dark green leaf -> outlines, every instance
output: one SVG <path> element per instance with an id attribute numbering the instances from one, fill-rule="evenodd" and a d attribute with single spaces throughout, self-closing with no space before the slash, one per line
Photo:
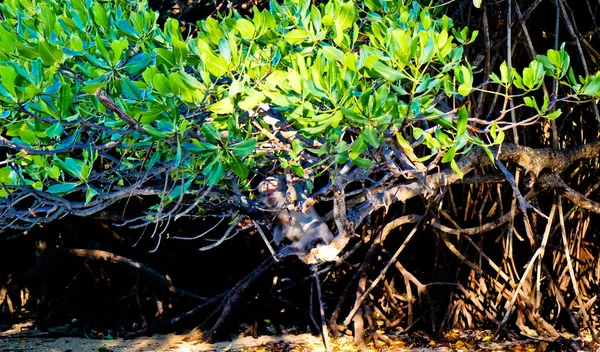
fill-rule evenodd
<path id="1" fill-rule="evenodd" d="M 54 184 L 47 188 L 46 192 L 54 194 L 62 194 L 70 192 L 72 190 L 80 184 L 77 183 L 63 183 L 59 184 Z"/>
<path id="2" fill-rule="evenodd" d="M 221 135 L 215 128 L 212 124 L 208 123 L 203 123 L 201 128 L 202 132 L 202 136 L 203 135 L 207 138 L 210 143 L 216 144 L 221 141 Z"/>
<path id="3" fill-rule="evenodd" d="M 151 60 L 151 56 L 146 53 L 140 53 L 129 59 L 127 63 L 123 68 L 123 69 L 130 74 L 137 74 L 143 71 L 149 64 Z"/>
<path id="4" fill-rule="evenodd" d="M 231 162 L 230 166 L 231 166 L 234 173 L 241 179 L 245 179 L 248 177 L 249 171 L 247 167 L 239 157 L 235 155 L 231 155 L 230 160 L 231 158 Z"/>
<path id="5" fill-rule="evenodd" d="M 252 138 L 233 145 L 232 144 L 231 148 L 237 155 L 241 157 L 245 157 L 249 155 L 253 152 L 257 142 L 254 138 Z"/>
<path id="6" fill-rule="evenodd" d="M 353 160 L 359 157 L 359 156 L 363 151 L 367 149 L 368 145 L 364 138 L 360 136 L 353 142 L 349 156 Z"/>
<path id="7" fill-rule="evenodd" d="M 372 146 L 376 148 L 378 148 L 380 144 L 379 140 L 379 136 L 378 134 L 373 127 L 369 126 L 367 126 L 363 131 L 362 135 L 368 143 Z"/>

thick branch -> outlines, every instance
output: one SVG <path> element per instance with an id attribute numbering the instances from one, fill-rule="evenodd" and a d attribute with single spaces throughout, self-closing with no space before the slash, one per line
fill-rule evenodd
<path id="1" fill-rule="evenodd" d="M 542 170 L 549 169 L 558 174 L 565 170 L 569 165 L 579 160 L 596 158 L 600 153 L 600 139 L 591 143 L 566 150 L 558 151 L 550 148 L 538 149 L 512 144 L 504 144 L 498 147 L 492 148 L 492 153 L 497 156 L 497 160 L 512 162 L 521 166 L 538 176 Z M 380 191 L 364 202 L 348 210 L 348 219 L 355 227 L 362 222 L 365 217 L 375 211 L 396 202 L 404 202 L 409 199 L 426 193 L 427 189 L 436 190 L 443 186 L 459 182 L 460 178 L 452 169 L 448 168 L 438 173 L 428 175 L 425 179 L 425 183 L 417 181 L 406 183 Z M 466 174 L 479 167 L 492 165 L 491 161 L 485 152 L 480 149 L 474 151 L 459 161 L 458 164 L 463 173 Z"/>

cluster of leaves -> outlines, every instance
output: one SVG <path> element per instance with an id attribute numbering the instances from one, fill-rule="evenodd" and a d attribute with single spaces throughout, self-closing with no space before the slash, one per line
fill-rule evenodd
<path id="1" fill-rule="evenodd" d="M 143 174 L 156 173 L 153 178 L 175 181 L 168 194 L 171 201 L 199 185 L 231 185 L 233 181 L 247 187 L 248 170 L 287 167 L 304 177 L 308 168 L 326 169 L 350 162 L 365 169 L 381 160 L 377 150 L 390 139 L 406 151 L 423 144 L 420 158 L 411 161 L 422 162 L 437 156 L 457 170 L 455 158 L 475 145 L 487 146 L 478 134 L 490 135 L 489 143 L 501 143 L 503 136 L 495 121 L 484 130 L 470 129 L 467 105 L 442 110 L 437 103 L 447 97 L 459 102 L 473 90 L 473 68 L 463 61 L 463 46 L 473 41 L 478 33 L 454 29 L 452 19 L 434 14 L 414 0 L 368 0 L 358 3 L 335 0 L 315 6 L 308 0 L 273 1 L 265 11 L 254 8 L 252 19 L 233 13 L 218 20 L 211 18 L 198 22 L 196 29 L 183 38 L 179 22 L 169 18 L 161 29 L 157 24 L 157 14 L 149 10 L 145 1 L 47 0 L 7 0 L 0 4 L 0 143 L 7 151 L 7 160 L 0 165 L 0 197 L 24 187 L 54 194 L 85 192 L 85 202 L 132 184 Z M 513 85 L 527 92 L 538 88 L 546 73 L 561 79 L 569 69 L 568 55 L 562 50 L 539 58 L 520 74 L 505 67 L 491 80 L 504 86 Z M 571 71 L 568 84 L 578 93 L 595 96 L 600 88 L 600 77 L 575 79 Z M 275 138 L 272 133 L 275 128 L 292 130 L 302 135 L 284 148 L 268 148 Z M 552 104 L 547 98 L 540 109 L 532 97 L 524 100 L 543 116 Z M 268 114 L 280 118 L 277 123 L 264 117 Z"/>

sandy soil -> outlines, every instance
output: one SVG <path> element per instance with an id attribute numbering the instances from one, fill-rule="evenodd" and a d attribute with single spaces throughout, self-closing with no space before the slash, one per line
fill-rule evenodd
<path id="1" fill-rule="evenodd" d="M 19 352 L 23 351 L 48 352 L 85 352 L 89 351 L 108 352 L 145 352 L 174 351 L 197 352 L 213 351 L 234 352 L 248 352 L 252 351 L 267 352 L 318 352 L 325 351 L 321 338 L 309 334 L 274 336 L 263 336 L 258 338 L 246 337 L 235 338 L 230 341 L 214 343 L 214 344 L 183 341 L 186 336 L 173 334 L 165 335 L 157 335 L 132 339 L 103 339 L 72 337 L 56 337 L 56 333 L 44 333 L 25 329 L 21 326 L 15 325 L 10 329 L 0 333 L 0 352 Z M 391 346 L 381 349 L 370 348 L 366 350 L 380 351 L 445 352 L 450 351 L 449 347 L 427 348 L 417 348 L 413 346 L 408 346 L 399 339 L 395 339 Z M 357 351 L 350 337 L 344 336 L 332 341 L 333 350 L 337 352 Z"/>
<path id="2" fill-rule="evenodd" d="M 325 351 L 321 337 L 308 334 L 276 336 L 262 336 L 258 338 L 246 337 L 234 338 L 230 341 L 214 343 L 214 344 L 184 341 L 185 335 L 168 334 L 130 339 L 114 339 L 67 337 L 56 332 L 44 333 L 33 330 L 26 330 L 31 327 L 23 323 L 0 333 L 0 352 L 93 352 L 148 352 L 171 351 L 200 352 L 212 351 L 233 352 L 318 352 Z M 513 341 L 491 342 L 488 331 L 468 331 L 454 330 L 447 334 L 445 342 L 432 340 L 424 335 L 416 333 L 391 336 L 387 335 L 388 344 L 377 349 L 371 344 L 361 351 L 430 352 L 441 352 L 479 350 L 493 352 L 517 350 L 534 352 L 537 346 L 529 341 Z M 353 352 L 361 350 L 352 344 L 352 339 L 346 335 L 331 341 L 334 352 Z"/>
<path id="3" fill-rule="evenodd" d="M 0 336 L 0 352 L 19 352 L 23 351 L 50 352 L 85 352 L 89 351 L 108 352 L 136 352 L 181 351 L 189 352 L 220 351 L 227 352 L 242 351 L 247 352 L 251 351 L 266 352 L 272 351 L 301 352 L 313 351 L 318 352 L 325 351 L 320 338 L 308 334 L 271 337 L 265 336 L 256 339 L 249 337 L 243 337 L 231 341 L 212 344 L 184 342 L 182 335 L 159 335 L 128 340 L 119 339 L 113 340 L 106 340 L 65 337 L 56 338 L 45 337 L 41 334 L 17 334 L 6 336 Z M 341 338 L 333 342 L 335 351 L 357 351 L 356 347 L 352 346 L 350 338 Z M 451 350 L 447 347 L 433 348 L 399 348 L 385 349 L 389 351 L 436 352 L 447 352 Z"/>

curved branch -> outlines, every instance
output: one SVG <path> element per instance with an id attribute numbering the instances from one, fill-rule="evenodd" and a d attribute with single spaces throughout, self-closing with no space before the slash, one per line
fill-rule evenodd
<path id="1" fill-rule="evenodd" d="M 558 175 L 554 174 L 546 174 L 539 178 L 539 182 L 543 189 L 553 189 L 557 191 L 562 195 L 567 198 L 572 202 L 579 207 L 583 209 L 591 210 L 593 212 L 600 214 L 600 203 L 591 200 L 584 195 L 578 192 L 567 185 Z"/>

